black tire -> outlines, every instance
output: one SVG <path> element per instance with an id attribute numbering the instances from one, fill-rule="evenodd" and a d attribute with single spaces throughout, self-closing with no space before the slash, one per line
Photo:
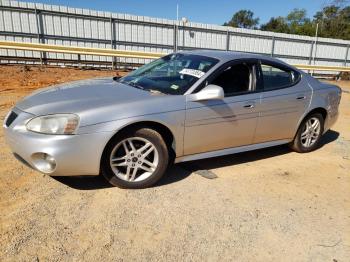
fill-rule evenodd
<path id="1" fill-rule="evenodd" d="M 305 153 L 310 152 L 318 148 L 319 146 L 320 140 L 324 131 L 324 120 L 323 116 L 319 113 L 315 113 L 309 115 L 304 119 L 300 125 L 298 130 L 293 141 L 290 145 L 290 148 L 297 152 L 301 153 Z M 307 147 L 305 147 L 302 143 L 302 141 L 301 136 L 307 122 L 312 118 L 316 118 L 319 120 L 320 126 L 320 131 L 319 135 L 316 140 L 311 146 Z"/>
<path id="2" fill-rule="evenodd" d="M 140 128 L 138 129 L 133 129 L 123 133 L 119 134 L 112 139 L 107 145 L 102 156 L 101 163 L 101 173 L 110 184 L 121 188 L 138 189 L 150 187 L 156 183 L 164 174 L 168 166 L 169 160 L 169 154 L 167 146 L 161 135 L 156 131 L 152 129 L 146 128 Z M 127 181 L 120 178 L 115 175 L 110 164 L 110 158 L 113 148 L 126 138 L 139 137 L 146 139 L 153 144 L 158 152 L 159 162 L 155 170 L 152 175 L 144 180 L 140 181 Z"/>

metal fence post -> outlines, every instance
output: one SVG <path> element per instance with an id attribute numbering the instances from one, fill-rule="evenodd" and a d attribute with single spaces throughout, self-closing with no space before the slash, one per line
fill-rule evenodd
<path id="1" fill-rule="evenodd" d="M 37 28 L 38 42 L 44 44 L 45 44 L 44 34 L 43 25 L 43 21 L 41 11 L 35 8 L 34 13 L 35 11 L 36 22 Z M 47 62 L 47 56 L 46 52 L 40 52 L 40 60 L 42 66 L 43 62 L 46 66 Z"/>
<path id="2" fill-rule="evenodd" d="M 314 45 L 314 52 L 312 60 L 313 60 L 313 65 L 315 65 L 317 58 L 317 54 L 318 42 L 318 38 L 317 33 L 315 38 Z"/>
<path id="3" fill-rule="evenodd" d="M 313 50 L 314 46 L 314 42 L 312 41 L 311 41 L 310 49 L 309 58 L 309 65 L 311 65 L 312 61 Z"/>
<path id="4" fill-rule="evenodd" d="M 182 28 L 183 32 L 183 36 L 181 37 L 183 38 L 182 43 L 182 50 L 185 50 L 185 23 L 183 23 L 183 27 Z"/>
<path id="5" fill-rule="evenodd" d="M 79 54 L 77 55 L 78 59 L 78 68 L 82 68 L 81 59 L 81 54 Z"/>
<path id="6" fill-rule="evenodd" d="M 271 53 L 271 57 L 275 56 L 274 55 L 275 42 L 275 38 L 276 37 L 272 36 L 272 40 Z"/>
<path id="7" fill-rule="evenodd" d="M 174 52 L 177 52 L 178 48 L 177 44 L 178 34 L 178 28 L 177 24 L 174 24 L 174 34 L 173 38 L 174 36 L 174 41 L 173 46 Z"/>
<path id="8" fill-rule="evenodd" d="M 115 21 L 111 16 L 110 21 L 111 38 L 111 40 L 110 45 L 111 43 L 111 49 L 116 49 L 116 35 Z M 112 58 L 112 70 L 116 69 L 117 67 L 117 59 L 114 55 Z"/>
<path id="9" fill-rule="evenodd" d="M 344 66 L 347 66 L 348 57 L 349 53 L 350 45 L 347 45 L 347 46 L 344 62 Z"/>
<path id="10" fill-rule="evenodd" d="M 230 34 L 228 29 L 227 28 L 226 37 L 226 51 L 229 51 L 230 39 Z"/>
<path id="11" fill-rule="evenodd" d="M 314 46 L 314 42 L 312 41 L 309 43 L 311 44 L 310 47 L 309 60 L 308 64 L 311 65 L 312 63 L 313 50 Z M 307 70 L 307 73 L 310 73 L 310 70 Z"/>

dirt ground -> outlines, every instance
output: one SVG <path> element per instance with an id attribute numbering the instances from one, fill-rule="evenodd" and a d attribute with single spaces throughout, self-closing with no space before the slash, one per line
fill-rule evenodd
<path id="1" fill-rule="evenodd" d="M 350 261 L 350 82 L 337 82 L 343 88 L 339 122 L 323 137 L 321 149 L 307 154 L 298 154 L 283 146 L 178 165 L 171 168 L 164 179 L 155 187 L 142 190 L 124 190 L 110 187 L 101 177 L 78 177 L 52 178 L 30 169 L 16 160 L 5 143 L 2 130 L 0 130 L 0 261 L 111 261 L 326 261 Z M 38 88 L 55 83 L 78 79 L 116 74 L 110 71 L 82 70 L 62 68 L 39 68 L 15 66 L 0 66 L 0 117 L 1 123 L 12 105 L 23 96 Z"/>

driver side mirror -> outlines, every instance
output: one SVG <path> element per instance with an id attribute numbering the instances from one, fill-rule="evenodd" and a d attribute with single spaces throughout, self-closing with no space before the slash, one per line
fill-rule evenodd
<path id="1" fill-rule="evenodd" d="M 220 100 L 224 99 L 224 91 L 222 87 L 216 85 L 210 84 L 197 93 L 189 95 L 188 100 L 188 101 L 192 101 L 194 102 L 199 101 L 216 100 Z"/>

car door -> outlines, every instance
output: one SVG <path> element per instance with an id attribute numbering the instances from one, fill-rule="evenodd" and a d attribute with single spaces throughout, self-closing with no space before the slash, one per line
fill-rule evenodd
<path id="1" fill-rule="evenodd" d="M 254 141 L 254 143 L 259 143 L 277 140 L 289 140 L 294 137 L 298 123 L 308 106 L 312 95 L 312 90 L 305 81 L 300 73 L 282 64 L 277 64 L 267 61 L 261 61 L 261 64 L 258 76 L 263 86 L 263 91 L 261 94 L 260 116 L 257 125 Z"/>
<path id="2" fill-rule="evenodd" d="M 255 91 L 256 65 L 251 61 L 236 61 L 223 66 L 210 77 L 209 77 L 205 84 L 214 84 L 222 87 L 225 94 L 224 100 L 212 100 L 196 102 L 190 101 L 186 101 L 186 113 L 184 139 L 184 155 L 188 155 L 247 145 L 252 143 L 257 122 L 260 99 L 260 94 Z"/>

